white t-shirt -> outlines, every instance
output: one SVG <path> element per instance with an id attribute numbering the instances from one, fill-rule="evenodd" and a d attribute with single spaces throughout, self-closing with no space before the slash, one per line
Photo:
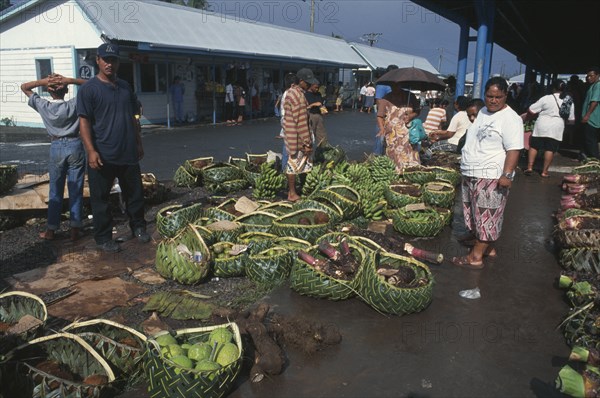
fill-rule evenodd
<path id="1" fill-rule="evenodd" d="M 559 110 L 563 100 L 559 98 L 560 94 L 556 93 L 543 96 L 528 108 L 533 113 L 538 114 L 538 116 L 534 126 L 534 130 L 532 136 L 537 137 L 545 137 L 554 139 L 560 141 L 562 141 L 565 124 L 563 119 L 559 116 Z M 574 106 L 571 105 L 569 120 L 574 120 Z"/>
<path id="2" fill-rule="evenodd" d="M 447 140 L 449 144 L 458 145 L 460 139 L 465 133 L 467 129 L 471 126 L 471 122 L 468 117 L 466 111 L 460 111 L 453 116 L 447 129 L 447 131 L 456 132 L 453 136 Z"/>
<path id="3" fill-rule="evenodd" d="M 231 84 L 227 84 L 225 88 L 225 101 L 226 103 L 230 103 L 234 102 L 234 92 L 233 87 Z"/>
<path id="4" fill-rule="evenodd" d="M 502 175 L 507 150 L 521 150 L 524 146 L 524 137 L 523 122 L 520 116 L 506 105 L 505 109 L 490 114 L 486 107 L 482 108 L 469 130 L 462 152 L 461 163 L 461 172 L 464 176 L 489 179 L 498 179 Z"/>

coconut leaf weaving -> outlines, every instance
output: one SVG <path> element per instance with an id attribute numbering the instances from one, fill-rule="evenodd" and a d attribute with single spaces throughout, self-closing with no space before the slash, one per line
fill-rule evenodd
<path id="1" fill-rule="evenodd" d="M 229 180 L 219 183 L 205 183 L 206 191 L 213 194 L 227 194 L 236 192 L 244 189 L 248 187 L 249 183 L 246 179 L 237 179 L 233 180 Z"/>
<path id="2" fill-rule="evenodd" d="M 213 238 L 213 242 L 218 242 L 222 241 L 231 242 L 235 242 L 238 236 L 245 232 L 244 227 L 239 222 L 233 221 L 211 219 L 203 217 L 197 220 L 197 224 L 201 225 L 210 231 Z"/>
<path id="3" fill-rule="evenodd" d="M 248 166 L 248 163 L 247 159 L 243 158 L 239 158 L 230 156 L 227 162 L 243 170 Z"/>
<path id="4" fill-rule="evenodd" d="M 285 201 L 278 201 L 280 202 L 275 202 L 263 205 L 257 210 L 269 212 L 278 216 L 290 213 L 294 210 L 293 204 L 289 202 Z"/>
<path id="5" fill-rule="evenodd" d="M 234 220 L 242 225 L 246 231 L 259 232 L 270 232 L 271 227 L 274 219 L 276 219 L 277 215 L 264 211 L 257 210 L 251 213 L 246 214 L 239 217 Z"/>
<path id="6" fill-rule="evenodd" d="M 596 247 L 600 247 L 600 230 L 596 229 L 569 230 L 558 228 L 555 233 L 555 239 L 562 248 L 575 248 Z"/>
<path id="7" fill-rule="evenodd" d="M 275 240 L 275 245 L 286 248 L 291 251 L 296 251 L 301 249 L 305 249 L 311 247 L 311 243 L 305 240 L 287 236 L 277 237 Z"/>
<path id="8" fill-rule="evenodd" d="M 239 355 L 233 362 L 214 371 L 199 371 L 183 368 L 161 355 L 160 345 L 154 339 L 169 332 L 162 332 L 147 340 L 144 365 L 145 374 L 148 381 L 149 396 L 153 398 L 220 398 L 227 395 L 240 371 L 243 351 L 242 342 L 238 327 L 234 322 L 224 325 L 178 330 L 175 334 L 175 338 L 179 341 L 208 341 L 208 336 L 211 331 L 220 327 L 227 327 L 233 334 L 234 344 L 238 347 Z"/>
<path id="9" fill-rule="evenodd" d="M 461 181 L 462 177 L 459 171 L 448 167 L 436 166 L 430 166 L 429 169 L 433 171 L 435 175 L 435 180 L 445 181 L 453 185 L 453 186 L 457 186 Z"/>
<path id="10" fill-rule="evenodd" d="M 156 311 L 163 317 L 167 317 L 178 320 L 186 320 L 193 319 L 200 320 L 207 319 L 211 316 L 214 306 L 208 302 L 204 297 L 199 297 L 195 294 L 187 290 L 175 291 L 171 290 L 156 293 L 151 296 L 142 311 Z"/>
<path id="11" fill-rule="evenodd" d="M 174 175 L 173 178 L 174 185 L 178 187 L 184 187 L 191 188 L 199 185 L 199 177 L 191 174 L 182 166 L 179 166 Z"/>
<path id="12" fill-rule="evenodd" d="M 247 260 L 248 253 L 244 252 L 237 254 L 232 251 L 235 243 L 227 242 L 217 242 L 210 248 L 213 255 L 213 260 L 212 267 L 214 275 L 220 277 L 232 277 L 244 275 L 245 269 L 245 264 Z"/>
<path id="13" fill-rule="evenodd" d="M 418 166 L 403 169 L 402 177 L 406 180 L 413 183 L 420 184 L 424 184 L 428 182 L 434 181 L 436 179 L 436 175 L 434 171 L 427 167 Z"/>
<path id="14" fill-rule="evenodd" d="M 335 203 L 325 198 L 313 198 L 309 199 L 303 199 L 293 204 L 293 210 L 295 211 L 305 209 L 317 209 L 329 214 L 332 220 L 332 224 L 336 224 L 342 220 L 344 216 L 343 210 Z"/>
<path id="15" fill-rule="evenodd" d="M 418 184 L 406 183 L 398 183 L 387 186 L 384 192 L 384 198 L 386 199 L 389 208 L 397 208 L 402 207 L 408 204 L 418 203 L 422 201 L 421 196 L 421 189 Z"/>
<path id="16" fill-rule="evenodd" d="M 226 181 L 236 180 L 243 179 L 243 174 L 241 170 L 237 167 L 233 165 L 225 163 L 215 163 L 207 167 L 202 170 L 202 176 L 204 185 L 207 186 L 211 184 L 220 184 Z"/>
<path id="17" fill-rule="evenodd" d="M 274 234 L 261 232 L 247 232 L 240 235 L 237 240 L 238 244 L 248 245 L 248 252 L 251 254 L 255 254 L 263 251 L 273 246 L 276 246 L 275 242 L 278 237 Z"/>
<path id="18" fill-rule="evenodd" d="M 114 396 L 117 392 L 114 373 L 107 362 L 83 339 L 71 333 L 59 333 L 32 340 L 16 348 L 8 354 L 8 360 L 2 370 L 4 378 L 3 387 L 7 397 L 16 398 L 29 398 L 34 396 L 45 397 L 92 397 L 97 398 Z M 103 379 L 99 385 L 83 384 L 83 380 L 90 376 L 98 376 Z M 51 361 L 65 371 L 59 372 L 50 372 L 44 364 Z"/>
<path id="19" fill-rule="evenodd" d="M 9 335 L 4 335 L 0 334 L 0 354 L 4 354 L 9 350 L 22 343 L 38 335 L 42 330 L 47 318 L 47 309 L 45 304 L 42 299 L 35 295 L 26 292 L 17 291 L 0 294 L 0 322 L 11 324 L 17 323 L 23 316 L 28 315 L 32 316 L 41 322 L 36 326 L 19 334 Z"/>
<path id="20" fill-rule="evenodd" d="M 452 207 L 454 203 L 455 193 L 455 189 L 453 185 L 449 183 L 440 181 L 435 181 L 433 182 L 425 183 L 423 186 L 423 201 L 427 204 L 432 206 L 436 206 L 448 208 Z"/>
<path id="21" fill-rule="evenodd" d="M 109 320 L 99 319 L 88 320 L 90 321 L 75 322 L 63 328 L 64 332 L 76 334 L 90 344 L 111 366 L 117 375 L 129 377 L 135 377 L 141 372 L 142 356 L 144 346 L 146 339 L 145 335 L 131 328 Z"/>
<path id="22" fill-rule="evenodd" d="M 443 221 L 444 225 L 449 225 L 452 223 L 453 213 L 449 208 L 435 207 L 434 208 L 440 215 Z"/>
<path id="23" fill-rule="evenodd" d="M 596 173 L 600 173 L 600 162 L 596 161 L 590 161 L 585 164 L 580 166 L 574 167 L 572 171 L 572 174 L 577 174 Z"/>
<path id="24" fill-rule="evenodd" d="M 400 208 L 402 209 L 388 210 L 387 216 L 391 218 L 395 230 L 406 235 L 422 237 L 433 237 L 440 233 L 445 224 L 445 221 L 441 215 L 435 209 L 427 208 L 420 210 L 406 210 L 406 208 Z"/>
<path id="25" fill-rule="evenodd" d="M 185 226 L 201 217 L 203 213 L 202 204 L 200 203 L 190 203 L 192 204 L 180 205 L 173 205 L 165 207 L 158 211 L 156 218 L 156 227 L 161 236 L 165 238 L 171 238 L 177 235 Z"/>
<path id="26" fill-rule="evenodd" d="M 351 219 L 359 215 L 360 211 L 360 196 L 356 190 L 344 185 L 333 185 L 315 193 L 313 198 L 318 198 L 320 197 L 325 198 L 339 206 L 342 210 L 344 215 L 344 219 Z"/>
<path id="27" fill-rule="evenodd" d="M 0 194 L 3 194 L 11 190 L 16 184 L 18 180 L 18 174 L 16 165 L 12 165 L 0 164 Z"/>
<path id="28" fill-rule="evenodd" d="M 433 296 L 433 276 L 426 265 L 412 258 L 389 253 L 377 253 L 366 261 L 360 269 L 357 278 L 357 289 L 361 298 L 371 306 L 380 312 L 398 315 L 408 314 L 421 311 L 429 305 Z M 377 271 L 380 265 L 384 263 L 388 266 L 394 268 L 407 267 L 414 271 L 415 277 L 415 287 L 399 287 L 388 283 Z"/>
<path id="29" fill-rule="evenodd" d="M 319 221 L 320 216 L 327 213 L 317 209 L 302 209 L 279 217 L 274 220 L 271 229 L 271 233 L 280 236 L 289 236 L 308 241 L 313 242 L 320 236 L 329 230 L 331 223 L 331 218 L 327 217 L 327 220 Z"/>
<path id="30" fill-rule="evenodd" d="M 335 242 L 339 243 L 342 239 L 346 239 L 361 248 L 365 254 L 374 254 L 374 252 L 379 251 L 385 252 L 386 250 L 378 244 L 372 240 L 368 238 L 360 236 L 351 235 L 341 232 L 332 232 L 324 235 L 317 239 L 315 243 L 318 244 L 323 241 L 327 241 L 331 243 Z"/>
<path id="31" fill-rule="evenodd" d="M 246 153 L 246 159 L 249 164 L 253 164 L 257 166 L 259 166 L 263 163 L 267 162 L 268 160 L 268 154 L 252 154 Z"/>
<path id="32" fill-rule="evenodd" d="M 203 215 L 204 217 L 212 219 L 221 220 L 233 221 L 234 220 L 236 216 L 230 213 L 222 208 L 218 207 L 211 207 L 204 210 Z"/>
<path id="33" fill-rule="evenodd" d="M 568 270 L 584 271 L 596 274 L 600 272 L 600 249 L 597 247 L 585 247 L 571 248 L 560 250 L 559 255 L 559 263 L 564 268 Z"/>
<path id="34" fill-rule="evenodd" d="M 288 278 L 291 269 L 292 257 L 291 253 L 287 248 L 279 247 L 273 247 L 256 254 L 252 254 L 248 256 L 248 260 L 246 266 L 246 275 L 252 280 L 258 284 L 269 286 L 279 285 Z"/>
<path id="35" fill-rule="evenodd" d="M 312 297 L 332 300 L 335 301 L 347 299 L 356 295 L 356 285 L 357 281 L 356 277 L 351 280 L 338 279 L 323 272 L 295 256 L 290 274 L 290 284 L 291 288 L 300 294 Z M 360 263 L 364 262 L 365 256 L 363 251 L 355 245 L 350 244 L 351 252 Z M 319 253 L 317 246 L 313 246 L 307 252 L 314 257 L 324 261 L 328 261 L 326 257 Z M 339 247 L 339 243 L 330 242 L 333 247 Z"/>
<path id="36" fill-rule="evenodd" d="M 197 177 L 201 177 L 202 171 L 205 168 L 210 165 L 214 162 L 214 157 L 198 157 L 200 158 L 190 159 L 185 161 L 183 166 L 187 172 L 193 176 Z"/>
<path id="37" fill-rule="evenodd" d="M 162 241 L 157 245 L 155 264 L 160 275 L 166 278 L 173 279 L 183 284 L 194 284 L 199 282 L 205 278 L 209 272 L 211 257 L 208 247 L 195 226 L 189 224 L 180 234 L 173 238 Z"/>

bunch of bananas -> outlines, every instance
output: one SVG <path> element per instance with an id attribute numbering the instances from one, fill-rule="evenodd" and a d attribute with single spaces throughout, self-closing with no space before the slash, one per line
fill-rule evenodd
<path id="1" fill-rule="evenodd" d="M 345 184 L 358 188 L 368 185 L 371 181 L 371 175 L 368 166 L 362 163 L 352 163 L 354 164 L 349 164 L 345 171 L 345 176 L 350 180 L 351 184 Z"/>
<path id="2" fill-rule="evenodd" d="M 255 184 L 253 194 L 255 198 L 262 199 L 271 199 L 275 197 L 278 191 L 280 191 L 285 185 L 285 176 L 277 172 L 277 170 L 273 167 L 275 162 L 265 162 L 260 165 L 259 171 L 260 175 L 255 180 Z"/>
<path id="3" fill-rule="evenodd" d="M 327 169 L 327 165 L 322 164 L 318 164 L 313 167 L 313 169 L 307 174 L 306 179 L 302 188 L 302 192 L 304 196 L 308 196 L 317 191 L 331 185 L 333 175 L 331 169 Z"/>
<path id="4" fill-rule="evenodd" d="M 389 183 L 399 178 L 394 162 L 390 158 L 386 156 L 372 156 L 368 161 L 368 165 L 371 177 L 374 181 Z"/>
<path id="5" fill-rule="evenodd" d="M 371 220 L 381 220 L 384 216 L 384 212 L 388 203 L 384 198 L 384 191 L 386 186 L 384 183 L 370 182 L 370 183 L 362 185 L 359 190 L 361 201 L 361 207 L 363 210 L 364 217 Z"/>

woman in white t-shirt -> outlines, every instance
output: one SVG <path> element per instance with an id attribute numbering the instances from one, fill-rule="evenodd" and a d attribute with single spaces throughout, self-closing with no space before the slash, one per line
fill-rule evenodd
<path id="1" fill-rule="evenodd" d="M 493 246 L 500 236 L 502 227 L 504 210 L 524 139 L 522 119 L 506 104 L 508 87 L 506 80 L 500 77 L 493 77 L 485 84 L 485 107 L 479 112 L 468 133 L 461 157 L 462 189 L 462 198 L 465 224 L 473 237 L 474 246 L 468 255 L 451 259 L 454 265 L 474 269 L 480 269 L 484 267 L 483 260 L 484 256 L 495 256 L 496 252 Z"/>
<path id="2" fill-rule="evenodd" d="M 565 121 L 559 114 L 560 108 L 563 102 L 561 95 L 564 86 L 564 82 L 560 80 L 556 80 L 552 85 L 552 94 L 545 95 L 529 107 L 528 112 L 520 116 L 525 121 L 532 119 L 537 115 L 537 119 L 535 124 L 533 133 L 530 140 L 530 147 L 528 153 L 528 164 L 524 174 L 529 175 L 533 172 L 533 168 L 538 151 L 543 153 L 543 168 L 540 176 L 545 178 L 549 177 L 548 170 L 552 162 L 554 155 L 558 150 L 563 137 L 565 125 Z M 571 103 L 569 121 L 574 121 L 575 117 L 573 105 Z"/>

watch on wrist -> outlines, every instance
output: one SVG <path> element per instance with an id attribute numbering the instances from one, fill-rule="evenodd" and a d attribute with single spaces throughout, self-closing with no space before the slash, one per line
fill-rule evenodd
<path id="1" fill-rule="evenodd" d="M 511 181 L 515 180 L 514 179 L 515 173 L 513 170 L 513 172 L 508 173 L 504 173 L 501 175 Z"/>

